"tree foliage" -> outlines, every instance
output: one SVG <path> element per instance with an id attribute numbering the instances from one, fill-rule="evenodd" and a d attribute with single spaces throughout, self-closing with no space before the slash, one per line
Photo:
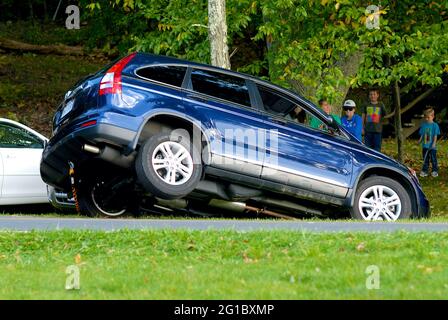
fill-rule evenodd
<path id="1" fill-rule="evenodd" d="M 120 49 L 136 50 L 172 56 L 206 63 L 210 62 L 210 51 L 208 39 L 208 31 L 207 0 L 177 0 L 173 1 L 159 0 L 144 1 L 140 0 L 124 0 L 91 2 L 83 0 L 83 5 L 90 10 L 85 17 L 101 29 L 100 35 L 103 39 L 108 37 L 109 42 L 103 44 L 109 46 L 124 44 Z M 232 45 L 232 40 L 242 34 L 242 30 L 247 27 L 254 11 L 249 0 L 229 0 L 227 4 L 227 16 L 229 40 L 229 45 Z"/>
<path id="2" fill-rule="evenodd" d="M 291 86 L 310 99 L 315 101 L 324 96 L 332 102 L 342 98 L 341 87 L 345 87 L 347 91 L 350 83 L 350 77 L 357 73 L 357 62 L 353 71 L 353 62 L 360 60 L 363 46 L 362 38 L 367 32 L 366 28 L 362 27 L 362 21 L 365 16 L 365 8 L 361 1 L 336 1 L 326 0 L 318 1 L 292 0 L 288 1 L 284 0 L 271 1 L 265 0 L 260 2 L 265 23 L 259 27 L 256 38 L 264 37 L 272 44 L 268 54 L 271 77 L 284 85 Z"/>
<path id="3" fill-rule="evenodd" d="M 446 71 L 448 44 L 447 20 L 448 2 L 443 4 L 431 1 L 421 1 L 416 4 L 412 1 L 383 1 L 377 13 L 379 21 L 378 28 L 368 28 L 366 23 L 370 17 L 364 1 L 325 0 L 317 1 L 288 1 L 284 0 L 270 1 L 260 1 L 265 23 L 259 27 L 258 37 L 265 37 L 273 44 L 269 53 L 271 78 L 293 86 L 296 90 L 313 100 L 324 96 L 334 103 L 340 105 L 349 87 L 366 85 L 387 86 L 396 80 L 406 85 L 406 91 L 418 84 L 434 86 L 441 84 L 441 74 Z M 393 62 L 388 66 L 388 60 Z"/>
<path id="4" fill-rule="evenodd" d="M 350 87 L 368 85 L 387 86 L 398 80 L 404 93 L 419 85 L 436 86 L 440 84 L 443 72 L 447 72 L 448 41 L 447 22 L 448 2 L 425 0 L 418 1 L 404 0 L 389 0 L 381 1 L 382 6 L 377 13 L 379 20 L 379 28 L 366 28 L 366 22 L 373 16 L 365 10 L 369 3 L 359 0 L 227 0 L 227 17 L 230 52 L 244 42 L 256 43 L 259 53 L 255 58 L 251 56 L 238 65 L 238 70 L 259 75 L 269 69 L 270 80 L 292 88 L 314 101 L 324 96 L 339 106 Z M 81 0 L 81 5 L 87 9 L 85 17 L 94 26 L 95 34 L 91 39 L 106 50 L 117 48 L 122 52 L 128 50 L 137 50 L 173 56 L 206 63 L 210 62 L 209 54 L 207 6 L 207 0 L 99 0 L 95 1 Z"/>
<path id="5" fill-rule="evenodd" d="M 400 82 L 404 87 L 402 91 L 406 92 L 418 85 L 439 86 L 442 82 L 442 74 L 447 71 L 448 59 L 448 1 L 444 4 L 433 1 L 421 1 L 417 2 L 403 0 L 399 1 L 386 1 L 385 5 L 388 13 L 381 21 L 380 29 L 376 30 L 372 33 L 374 41 L 366 51 L 365 57 L 354 83 L 358 85 L 366 83 L 370 85 L 387 86 L 396 81 Z"/>

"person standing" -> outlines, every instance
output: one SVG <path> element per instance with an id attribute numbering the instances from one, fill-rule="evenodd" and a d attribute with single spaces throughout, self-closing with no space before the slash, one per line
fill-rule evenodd
<path id="1" fill-rule="evenodd" d="M 344 114 L 341 119 L 342 125 L 345 129 L 358 139 L 362 143 L 362 132 L 363 124 L 361 116 L 355 113 L 356 105 L 353 100 L 346 100 L 343 105 Z"/>
<path id="2" fill-rule="evenodd" d="M 379 100 L 380 94 L 378 89 L 371 89 L 369 92 L 369 98 L 370 102 L 362 109 L 362 117 L 364 137 L 364 141 L 367 146 L 381 152 L 382 136 L 382 117 L 385 116 L 386 112 L 384 104 Z"/>
<path id="3" fill-rule="evenodd" d="M 434 120 L 435 114 L 434 109 L 430 107 L 424 110 L 424 114 L 425 120 L 422 124 L 419 130 L 420 138 L 418 142 L 422 144 L 423 166 L 419 176 L 424 177 L 428 176 L 429 168 L 429 163 L 431 159 L 432 170 L 431 177 L 438 177 L 437 144 L 437 138 L 440 133 L 440 129 L 438 125 Z"/>

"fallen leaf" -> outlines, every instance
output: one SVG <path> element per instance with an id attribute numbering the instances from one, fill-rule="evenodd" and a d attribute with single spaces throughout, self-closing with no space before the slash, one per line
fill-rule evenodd
<path id="1" fill-rule="evenodd" d="M 358 244 L 357 248 L 356 246 L 357 251 L 363 251 L 365 248 L 365 244 L 364 242 L 360 242 L 362 243 Z"/>
<path id="2" fill-rule="evenodd" d="M 75 263 L 77 264 L 81 264 L 81 255 L 78 253 L 75 257 Z"/>

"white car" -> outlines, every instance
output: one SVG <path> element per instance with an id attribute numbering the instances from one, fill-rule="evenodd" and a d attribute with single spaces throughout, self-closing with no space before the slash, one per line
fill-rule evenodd
<path id="1" fill-rule="evenodd" d="M 48 203 L 47 186 L 43 181 L 40 174 L 40 163 L 43 149 L 48 140 L 47 138 L 34 130 L 20 123 L 8 119 L 0 118 L 0 205 L 11 205 L 41 203 Z"/>

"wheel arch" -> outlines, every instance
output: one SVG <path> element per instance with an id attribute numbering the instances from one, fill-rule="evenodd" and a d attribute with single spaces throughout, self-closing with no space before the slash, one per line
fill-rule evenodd
<path id="1" fill-rule="evenodd" d="M 401 172 L 395 168 L 386 166 L 381 166 L 373 165 L 365 168 L 362 172 L 358 177 L 354 184 L 353 190 L 350 201 L 350 206 L 353 207 L 356 195 L 356 191 L 360 183 L 364 180 L 372 176 L 382 176 L 390 178 L 395 180 L 401 183 L 404 187 L 406 191 L 409 195 L 411 200 L 412 211 L 414 214 L 418 214 L 417 195 L 415 188 L 410 180 Z"/>
<path id="2" fill-rule="evenodd" d="M 191 135 L 194 129 L 201 133 L 201 141 L 210 146 L 210 141 L 209 137 L 206 133 L 206 130 L 201 122 L 183 113 L 170 110 L 160 110 L 146 116 L 135 137 L 130 146 L 131 150 L 136 150 L 140 144 L 156 132 L 161 132 L 155 130 L 161 130 L 186 129 L 189 133 Z"/>

